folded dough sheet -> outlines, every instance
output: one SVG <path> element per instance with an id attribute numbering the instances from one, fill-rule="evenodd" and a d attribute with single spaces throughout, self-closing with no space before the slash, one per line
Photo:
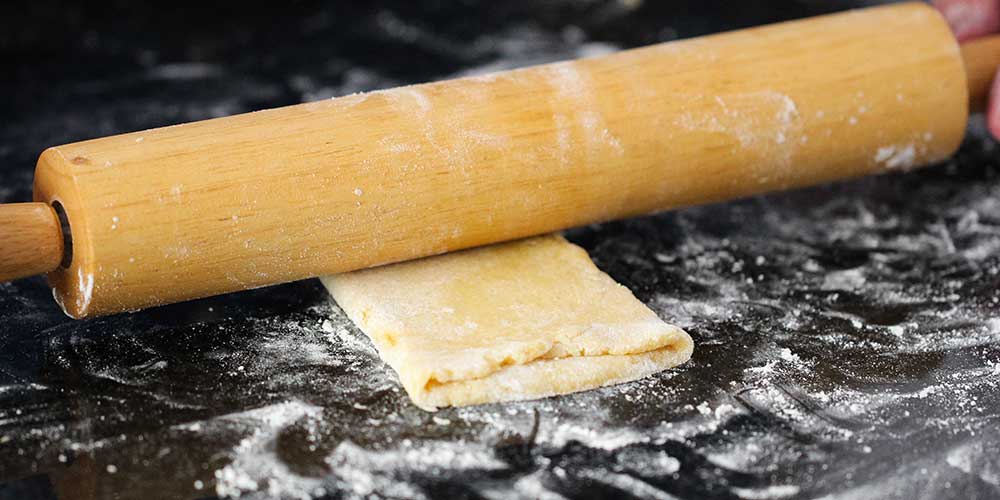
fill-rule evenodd
<path id="1" fill-rule="evenodd" d="M 690 358 L 694 344 L 686 332 L 661 320 L 629 291 L 597 268 L 583 249 L 558 236 L 549 235 L 322 278 L 323 283 L 351 320 L 371 339 L 384 360 L 397 372 L 399 379 L 415 404 L 425 409 L 500 401 L 521 400 L 572 392 L 633 380 L 681 364 Z"/>

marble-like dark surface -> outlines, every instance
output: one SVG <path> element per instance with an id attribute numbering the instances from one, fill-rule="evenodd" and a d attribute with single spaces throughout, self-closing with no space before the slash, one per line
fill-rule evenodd
<path id="1" fill-rule="evenodd" d="M 581 228 L 568 233 L 608 272 L 667 320 L 685 327 L 697 341 L 694 358 L 685 366 L 629 384 L 539 401 L 424 412 L 411 405 L 390 371 L 314 280 L 77 323 L 62 315 L 39 277 L 0 285 L 0 499 L 195 498 L 244 495 L 249 498 L 372 497 L 501 498 L 997 498 L 1000 488 L 1000 151 L 974 119 L 970 136 L 955 159 L 926 169 Z M 801 2 L 659 2 L 586 0 L 545 2 L 344 4 L 276 3 L 266 8 L 151 8 L 111 2 L 76 6 L 39 2 L 0 5 L 0 202 L 28 201 L 34 159 L 48 145 L 466 73 L 535 63 L 842 9 L 847 3 Z"/>

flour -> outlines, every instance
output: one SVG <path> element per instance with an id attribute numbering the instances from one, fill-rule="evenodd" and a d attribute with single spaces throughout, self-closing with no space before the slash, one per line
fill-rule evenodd
<path id="1" fill-rule="evenodd" d="M 592 427 L 578 425 L 571 423 L 566 423 L 557 426 L 553 429 L 541 429 L 539 436 L 541 441 L 553 446 L 563 446 L 570 441 L 578 441 L 586 444 L 590 447 L 607 450 L 611 450 L 636 443 L 649 441 L 649 436 L 627 429 L 596 429 Z"/>
<path id="2" fill-rule="evenodd" d="M 885 146 L 878 149 L 874 158 L 875 163 L 883 164 L 887 169 L 908 169 L 914 167 L 917 153 L 914 144 L 908 144 L 904 145 L 897 145 Z"/>
<path id="3" fill-rule="evenodd" d="M 866 284 L 866 280 L 863 269 L 858 268 L 846 270 L 830 272 L 824 278 L 822 288 L 826 290 L 853 290 L 861 287 Z"/>
<path id="4" fill-rule="evenodd" d="M 934 136 L 925 134 L 869 152 L 871 161 L 893 171 L 888 176 L 596 225 L 569 231 L 601 267 L 665 319 L 686 327 L 696 339 L 696 354 L 688 365 L 627 384 L 528 402 L 449 409 L 430 415 L 413 407 L 370 343 L 313 282 L 306 281 L 188 306 L 72 324 L 51 316 L 42 281 L 27 280 L 0 285 L 0 297 L 13 333 L 3 340 L 5 351 L 19 356 L 0 381 L 0 463 L 8 476 L 29 478 L 93 460 L 103 488 L 126 477 L 133 496 L 280 498 L 457 497 L 552 499 L 602 494 L 625 497 L 874 498 L 988 497 L 1000 481 L 997 432 L 1000 385 L 1000 293 L 1000 199 L 994 142 L 986 140 L 982 120 L 975 117 L 960 156 L 931 170 L 900 174 Z M 419 80 L 468 76 L 484 82 L 508 77 L 489 72 L 616 50 L 617 45 L 591 39 L 580 29 L 549 30 L 525 20 L 457 42 L 392 12 L 370 21 L 388 41 L 429 56 Z M 326 98 L 406 84 L 392 63 L 342 61 L 319 43 L 293 71 L 253 72 L 221 97 L 188 103 L 171 112 L 163 102 L 147 103 L 115 116 L 196 119 L 244 111 L 263 102 L 324 99 L 348 112 L 374 94 L 356 94 L 332 102 Z M 716 111 L 715 121 L 693 114 L 680 127 L 725 134 L 734 144 L 770 148 L 776 165 L 805 138 L 797 127 L 800 113 L 821 120 L 835 116 L 779 93 L 733 96 L 708 92 L 691 98 Z M 126 125 L 86 99 L 73 119 L 9 133 L 47 137 L 67 125 L 81 138 L 98 131 L 141 130 L 157 123 L 126 121 Z M 555 148 L 571 150 L 577 126 L 595 138 L 593 145 L 614 151 L 614 128 L 590 115 L 569 113 L 553 121 Z M 188 66 L 140 73 L 163 84 L 211 77 L 229 68 Z M 0 191 L 6 201 L 30 199 L 30 157 L 11 159 L 28 166 Z M 389 154 L 417 158 L 428 145 L 398 143 L 390 137 L 377 144 Z M 465 141 L 502 151 L 506 137 L 468 129 Z M 562 75 L 568 96 L 587 97 L 586 74 Z M 328 187 L 361 202 L 377 187 L 347 183 Z M 769 111 L 754 124 L 740 111 L 751 102 Z M 186 188 L 176 183 L 161 202 L 182 202 Z M 852 110 L 857 127 L 873 113 L 872 105 Z M 406 109 L 419 111 L 420 96 L 409 95 Z M 162 491 L 165 471 L 178 491 Z M 622 1 L 585 8 L 620 10 Z M 405 161 L 401 172 L 419 172 L 417 162 Z M 145 132 L 136 149 L 155 139 Z M 125 221 L 98 220 L 125 229 Z M 37 330 L 21 329 L 40 317 Z"/>
<path id="5" fill-rule="evenodd" d="M 742 498 L 751 499 L 780 499 L 793 497 L 798 494 L 800 490 L 799 486 L 793 485 L 775 485 L 757 489 L 740 487 L 734 488 L 734 492 Z"/>
<path id="6" fill-rule="evenodd" d="M 429 471 L 439 468 L 453 470 L 473 469 L 477 470 L 506 469 L 506 464 L 497 460 L 489 453 L 470 453 L 464 443 L 430 442 L 419 445 L 403 440 L 398 448 L 381 452 L 372 452 L 347 442 L 340 444 L 326 460 L 334 474 L 335 478 L 345 483 L 357 495 L 367 495 L 376 491 L 395 490 L 401 493 L 398 478 L 410 471 Z M 409 490 L 407 496 L 424 497 L 415 490 Z"/>
<path id="7" fill-rule="evenodd" d="M 248 421 L 253 428 L 252 434 L 240 441 L 239 445 L 232 450 L 232 460 L 229 465 L 215 471 L 215 491 L 218 496 L 235 498 L 250 492 L 265 492 L 271 497 L 292 498 L 307 500 L 322 494 L 321 481 L 315 478 L 303 477 L 294 473 L 280 460 L 275 451 L 275 440 L 282 429 L 301 419 L 317 419 L 321 413 L 321 408 L 294 401 L 221 417 L 221 420 L 244 422 Z"/>

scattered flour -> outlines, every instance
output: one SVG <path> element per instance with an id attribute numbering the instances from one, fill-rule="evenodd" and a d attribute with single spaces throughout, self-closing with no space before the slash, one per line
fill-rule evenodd
<path id="1" fill-rule="evenodd" d="M 840 271 L 833 271 L 828 273 L 825 277 L 821 288 L 824 290 L 855 290 L 865 285 L 867 281 L 864 274 L 864 269 L 859 267 Z"/>
<path id="2" fill-rule="evenodd" d="M 877 150 L 874 160 L 877 163 L 881 164 L 890 169 L 908 169 L 915 166 L 916 156 L 916 150 L 913 144 L 905 145 L 893 145 L 881 147 Z"/>
<path id="3" fill-rule="evenodd" d="M 277 434 L 284 428 L 302 419 L 315 419 L 320 417 L 323 409 L 294 400 L 223 417 L 220 419 L 248 423 L 253 430 L 250 436 L 246 437 L 232 451 L 232 462 L 214 473 L 216 481 L 215 490 L 217 496 L 235 498 L 249 492 L 262 491 L 273 497 L 284 497 L 308 500 L 323 493 L 321 480 L 302 476 L 291 471 L 275 452 Z"/>

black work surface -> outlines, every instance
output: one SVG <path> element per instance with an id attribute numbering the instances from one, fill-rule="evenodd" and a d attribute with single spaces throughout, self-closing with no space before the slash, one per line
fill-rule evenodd
<path id="1" fill-rule="evenodd" d="M 0 499 L 272 497 L 609 498 L 792 498 L 987 498 L 1000 496 L 1000 196 L 997 144 L 985 138 L 974 120 L 970 137 L 955 160 L 923 170 L 587 227 L 568 233 L 604 269 L 666 319 L 687 329 L 697 342 L 693 359 L 685 366 L 629 384 L 539 401 L 424 412 L 411 405 L 392 374 L 314 280 L 78 323 L 63 316 L 40 277 L 0 285 Z M 28 201 L 35 156 L 48 145 L 462 74 L 598 53 L 614 49 L 815 14 L 834 7 L 819 3 L 692 2 L 667 5 L 653 2 L 520 2 L 456 7 L 432 1 L 354 7 L 275 3 L 269 10 L 233 8 L 115 10 L 106 6 L 70 7 L 36 2 L 0 7 L 0 202 Z"/>

